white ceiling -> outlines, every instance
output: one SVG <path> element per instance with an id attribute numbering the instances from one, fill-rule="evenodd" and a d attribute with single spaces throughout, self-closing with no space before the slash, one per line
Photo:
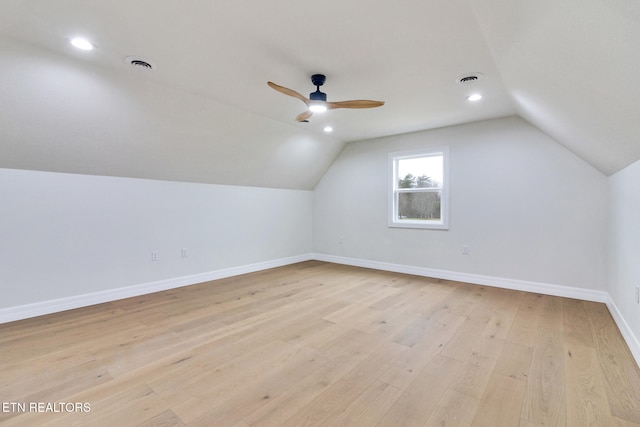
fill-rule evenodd
<path id="1" fill-rule="evenodd" d="M 572 0 L 556 1 L 476 0 L 373 2 L 363 0 L 310 2 L 287 0 L 262 1 L 56 0 L 2 0 L 0 10 L 0 167 L 21 168 L 186 181 L 311 189 L 346 142 L 518 114 L 608 175 L 640 158 L 639 91 L 634 74 L 640 67 L 640 14 L 637 1 Z M 330 100 L 369 99 L 386 101 L 382 108 L 362 110 L 334 110 L 311 118 L 311 123 L 297 123 L 292 119 L 305 109 L 301 101 L 277 93 L 266 85 L 268 79 L 306 95 L 315 89 L 308 78 L 316 72 L 328 75 L 324 89 Z M 76 51 L 67 41 L 75 35 L 86 35 L 97 47 L 91 52 Z M 123 60 L 132 54 L 153 62 L 154 70 L 134 69 Z M 485 76 L 474 84 L 460 85 L 455 78 L 470 72 L 480 72 Z M 479 103 L 469 103 L 465 97 L 475 90 L 485 95 Z M 321 132 L 326 123 L 336 129 L 330 137 Z"/>

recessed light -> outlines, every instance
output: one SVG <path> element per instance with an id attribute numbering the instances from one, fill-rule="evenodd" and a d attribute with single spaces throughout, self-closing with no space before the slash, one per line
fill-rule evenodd
<path id="1" fill-rule="evenodd" d="M 323 130 L 327 133 L 331 133 L 333 130 L 334 129 L 330 126 L 325 126 Z"/>
<path id="2" fill-rule="evenodd" d="M 468 100 L 473 102 L 478 101 L 483 98 L 481 94 L 473 94 L 469 96 L 468 95 L 467 100 Z"/>
<path id="3" fill-rule="evenodd" d="M 70 43 L 75 47 L 82 50 L 90 50 L 94 49 L 94 45 L 88 40 L 85 38 L 80 37 L 76 37 L 72 39 L 71 39 Z"/>

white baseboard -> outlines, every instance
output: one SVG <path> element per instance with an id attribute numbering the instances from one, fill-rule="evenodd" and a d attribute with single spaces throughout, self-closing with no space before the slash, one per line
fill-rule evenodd
<path id="1" fill-rule="evenodd" d="M 610 302 L 608 292 L 590 290 L 543 283 L 464 273 L 398 264 L 320 254 L 313 254 L 313 259 L 328 262 L 408 274 L 489 286 L 543 294 L 606 303 Z"/>
<path id="2" fill-rule="evenodd" d="M 375 261 L 314 253 L 273 260 L 186 276 L 113 289 L 19 306 L 0 309 L 0 324 L 122 299 L 234 276 L 255 272 L 310 260 L 315 260 L 327 262 L 442 279 L 543 294 L 605 303 L 629 347 L 638 365 L 640 366 L 640 343 L 607 292 L 576 288 L 557 285 L 457 272 Z"/>
<path id="3" fill-rule="evenodd" d="M 118 288 L 69 297 L 0 309 L 0 324 L 88 306 L 151 293 L 244 274 L 278 267 L 313 259 L 309 253 L 304 255 L 295 256 L 235 267 L 152 282 Z"/>
<path id="4" fill-rule="evenodd" d="M 321 254 L 313 254 L 312 258 L 316 260 L 393 272 L 409 274 L 440 279 L 458 281 L 468 283 L 523 291 L 548 295 L 605 303 L 628 346 L 636 362 L 640 367 L 640 343 L 615 304 L 607 292 L 576 288 L 558 285 L 511 279 L 434 269 L 398 264 L 344 257 Z"/>
<path id="5" fill-rule="evenodd" d="M 633 332 L 613 301 L 607 302 L 607 306 L 613 318 L 639 367 L 640 367 L 640 342 Z"/>

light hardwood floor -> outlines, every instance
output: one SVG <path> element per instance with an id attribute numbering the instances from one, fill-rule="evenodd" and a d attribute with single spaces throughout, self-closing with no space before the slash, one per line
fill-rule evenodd
<path id="1" fill-rule="evenodd" d="M 0 423 L 9 426 L 282 426 L 491 426 L 640 426 L 640 372 L 604 304 L 316 262 L 304 263 L 46 316 L 0 325 L 0 401 L 4 402 Z M 29 412 L 32 403 L 89 403 L 91 412 Z M 25 413 L 7 404 L 26 403 Z"/>

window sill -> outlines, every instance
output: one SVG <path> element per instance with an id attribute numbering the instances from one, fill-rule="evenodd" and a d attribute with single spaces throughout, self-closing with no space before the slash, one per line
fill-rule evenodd
<path id="1" fill-rule="evenodd" d="M 392 222 L 388 222 L 388 228 L 402 228 L 425 229 L 429 229 L 448 230 L 448 224 L 438 221 L 428 222 L 430 221 L 396 221 Z"/>

